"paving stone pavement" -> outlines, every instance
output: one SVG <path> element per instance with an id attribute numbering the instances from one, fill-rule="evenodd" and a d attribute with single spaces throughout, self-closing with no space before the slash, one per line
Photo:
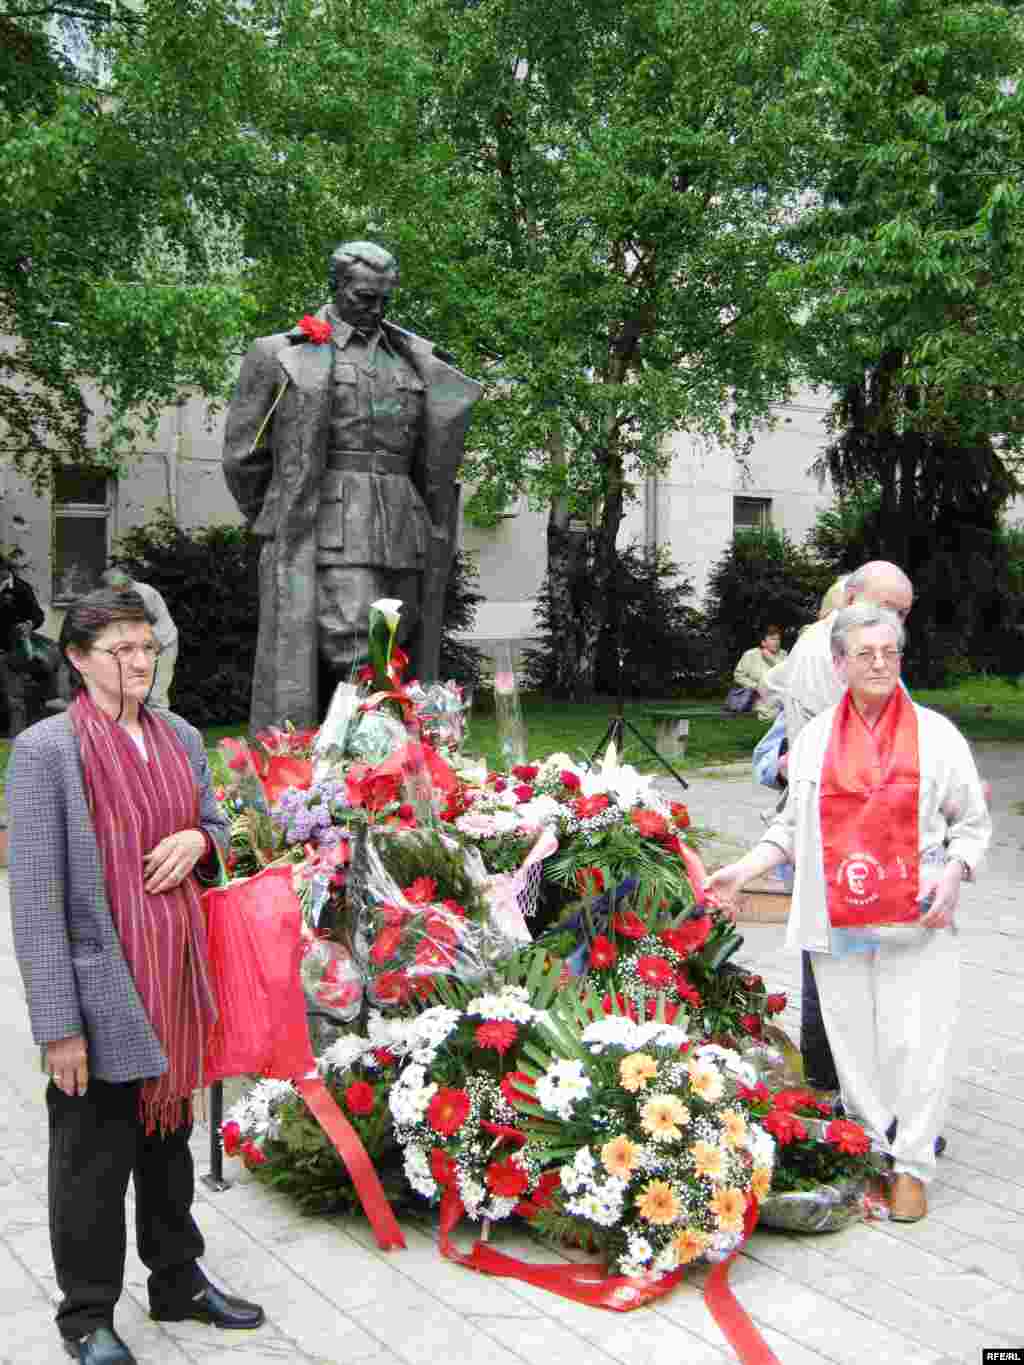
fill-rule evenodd
<path id="1" fill-rule="evenodd" d="M 1024 816 L 1012 807 L 1024 798 L 1024 750 L 978 745 L 979 765 L 994 788 L 995 843 L 982 879 L 965 890 L 960 924 L 964 966 L 963 1061 L 945 1131 L 950 1145 L 930 1194 L 932 1212 L 920 1225 L 860 1224 L 838 1234 L 804 1238 L 758 1229 L 732 1271 L 734 1290 L 783 1365 L 980 1365 L 982 1346 L 1024 1348 L 1024 1043 L 1018 1021 L 1024 1006 Z M 207 1240 L 206 1269 L 220 1284 L 264 1303 L 269 1322 L 255 1333 L 225 1333 L 197 1324 L 153 1324 L 146 1314 L 145 1271 L 131 1248 L 117 1326 L 142 1365 L 255 1365 L 286 1360 L 321 1365 L 520 1365 L 579 1365 L 729 1362 L 736 1359 L 702 1303 L 699 1274 L 654 1306 L 623 1315 L 582 1307 L 525 1285 L 480 1276 L 439 1259 L 434 1225 L 406 1224 L 407 1250 L 380 1254 L 365 1226 L 352 1219 L 311 1219 L 248 1177 L 239 1162 L 226 1162 L 231 1188 L 216 1194 L 197 1184 L 197 1215 Z M 56 1365 L 65 1359 L 52 1320 L 55 1286 L 49 1252 L 46 1206 L 46 1122 L 38 1054 L 30 1041 L 20 981 L 11 949 L 9 916 L 0 916 L 0 1018 L 9 1044 L 0 1089 L 5 1138 L 0 1146 L 0 1365 Z M 695 821 L 721 833 L 711 857 L 756 840 L 773 794 L 752 784 L 746 766 L 694 774 L 687 798 Z M 783 1025 L 798 1036 L 800 961 L 784 950 L 782 925 L 747 925 L 741 959 L 790 997 Z M 516 1228 L 499 1226 L 494 1243 L 528 1260 L 552 1260 L 557 1255 Z M 208 1131 L 199 1123 L 194 1141 L 198 1174 L 207 1171 Z"/>

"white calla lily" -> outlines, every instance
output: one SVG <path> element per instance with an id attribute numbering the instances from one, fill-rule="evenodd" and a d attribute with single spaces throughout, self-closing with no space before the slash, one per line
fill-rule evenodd
<path id="1" fill-rule="evenodd" d="M 371 609 L 380 613 L 391 631 L 397 628 L 403 603 L 401 599 L 393 599 L 383 598 L 371 603 Z"/>

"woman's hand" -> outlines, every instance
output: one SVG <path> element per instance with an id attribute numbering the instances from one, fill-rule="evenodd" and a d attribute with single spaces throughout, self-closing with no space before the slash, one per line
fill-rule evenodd
<path id="1" fill-rule="evenodd" d="M 724 911 L 730 918 L 734 918 L 738 908 L 739 893 L 745 881 L 749 879 L 749 874 L 740 862 L 734 862 L 719 869 L 710 875 L 705 884 L 705 889 L 709 902 L 714 906 Z"/>
<path id="2" fill-rule="evenodd" d="M 963 866 L 957 858 L 947 863 L 939 877 L 927 883 L 921 883 L 920 892 L 922 899 L 933 893 L 934 897 L 929 908 L 920 918 L 920 925 L 930 929 L 942 929 L 952 927 L 956 910 L 958 908 L 960 884 L 963 879 Z"/>
<path id="3" fill-rule="evenodd" d="M 78 1035 L 50 1042 L 46 1048 L 46 1065 L 55 1085 L 69 1096 L 85 1095 L 88 1083 L 87 1045 L 84 1036 Z"/>
<path id="4" fill-rule="evenodd" d="M 147 893 L 154 894 L 169 890 L 181 884 L 206 853 L 206 837 L 199 829 L 188 829 L 163 838 L 143 859 L 145 879 L 144 887 Z"/>

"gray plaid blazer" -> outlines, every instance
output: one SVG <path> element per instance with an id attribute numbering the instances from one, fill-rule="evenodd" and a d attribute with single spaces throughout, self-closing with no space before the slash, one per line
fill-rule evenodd
<path id="1" fill-rule="evenodd" d="M 99 852 L 87 806 L 78 743 L 69 717 L 62 713 L 25 729 L 16 739 L 7 776 L 9 819 L 9 866 L 15 951 L 25 986 L 34 1040 L 41 1045 L 69 1036 L 87 1036 L 90 1074 L 106 1081 L 121 1082 L 163 1074 L 168 1060 L 145 1012 L 117 936 L 107 899 Z M 169 711 L 159 710 L 183 742 L 200 790 L 200 826 L 222 847 L 227 847 L 228 823 L 216 804 L 202 737 L 193 726 Z"/>

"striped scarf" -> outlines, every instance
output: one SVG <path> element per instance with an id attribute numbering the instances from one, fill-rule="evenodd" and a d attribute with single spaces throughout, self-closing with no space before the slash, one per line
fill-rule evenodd
<path id="1" fill-rule="evenodd" d="M 186 829 L 199 828 L 199 794 L 187 753 L 170 725 L 143 706 L 140 717 L 148 762 L 124 728 L 98 708 L 85 692 L 81 692 L 68 710 L 80 747 L 86 793 L 103 867 L 107 895 L 115 928 L 144 1009 L 169 1061 L 166 1073 L 145 1080 L 140 1093 L 140 1113 L 148 1131 L 170 1132 L 191 1120 L 191 1093 L 202 1086 L 202 1063 L 216 1011 L 206 960 L 206 935 L 197 886 L 191 875 L 175 888 L 155 895 L 145 892 L 143 859 L 164 837 Z"/>

